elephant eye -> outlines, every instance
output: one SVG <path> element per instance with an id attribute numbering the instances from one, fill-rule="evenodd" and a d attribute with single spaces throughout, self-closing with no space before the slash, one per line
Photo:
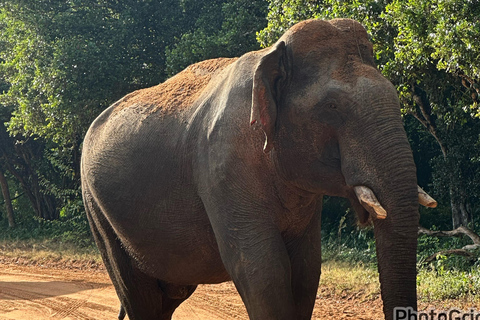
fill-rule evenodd
<path id="1" fill-rule="evenodd" d="M 337 108 L 336 104 L 332 103 L 329 103 L 328 106 L 328 108 L 332 109 L 336 109 Z"/>

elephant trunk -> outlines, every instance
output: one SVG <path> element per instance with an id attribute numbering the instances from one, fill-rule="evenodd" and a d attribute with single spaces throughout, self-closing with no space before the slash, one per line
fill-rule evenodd
<path id="1" fill-rule="evenodd" d="M 378 270 L 380 275 L 381 291 L 384 307 L 385 319 L 389 320 L 393 319 L 395 307 L 410 307 L 414 310 L 417 310 L 416 282 L 416 251 L 417 247 L 416 230 L 407 233 L 404 231 L 400 232 L 396 231 L 396 227 L 393 223 L 386 220 L 376 220 L 374 223 L 374 230 L 376 241 L 376 245 L 378 265 Z M 400 212 L 395 213 L 391 213 L 399 216 Z"/>
<path id="2" fill-rule="evenodd" d="M 419 203 L 418 189 L 416 179 L 416 170 L 411 150 L 399 114 L 394 117 L 396 121 L 386 120 L 389 116 L 383 113 L 382 118 L 371 121 L 372 125 L 363 127 L 361 131 L 357 129 L 355 137 L 349 136 L 349 140 L 344 142 L 342 153 L 342 170 L 348 185 L 354 188 L 358 186 L 365 186 L 372 190 L 379 202 L 386 212 L 386 217 L 377 217 L 373 220 L 382 297 L 384 304 L 385 319 L 393 319 L 393 312 L 395 307 L 410 307 L 417 310 L 416 281 L 416 264 L 417 236 L 419 221 L 418 207 Z"/>
<path id="3" fill-rule="evenodd" d="M 392 148 L 385 147 L 385 142 L 377 144 L 388 153 L 377 166 L 377 178 L 381 187 L 376 193 L 379 201 L 384 207 L 387 213 L 386 219 L 382 220 L 374 219 L 374 230 L 376 241 L 377 258 L 380 277 L 382 297 L 386 319 L 393 319 L 393 312 L 395 307 L 410 307 L 417 311 L 416 280 L 416 267 L 417 235 L 419 222 L 418 203 L 418 190 L 416 180 L 416 170 L 406 136 L 404 143 L 387 143 L 396 150 L 387 151 Z"/>
<path id="4" fill-rule="evenodd" d="M 382 297 L 384 304 L 385 319 L 393 319 L 394 307 L 410 307 L 417 311 L 416 280 L 416 267 L 417 235 L 419 222 L 418 203 L 418 191 L 416 181 L 416 169 L 411 158 L 411 153 L 408 149 L 402 156 L 395 152 L 395 158 L 389 157 L 381 162 L 389 165 L 384 172 L 378 179 L 384 179 L 383 183 L 378 184 L 382 187 L 374 192 L 387 213 L 386 219 L 374 219 L 374 230 Z M 377 171 L 381 168 L 379 164 Z"/>

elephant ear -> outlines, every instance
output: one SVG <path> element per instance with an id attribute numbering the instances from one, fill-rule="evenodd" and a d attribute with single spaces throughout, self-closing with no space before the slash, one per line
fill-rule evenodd
<path id="1" fill-rule="evenodd" d="M 273 140 L 275 133 L 275 126 L 277 114 L 277 109 L 281 94 L 281 90 L 285 85 L 287 78 L 287 55 L 285 42 L 281 41 L 266 52 L 259 62 L 254 73 L 253 82 L 252 99 L 251 116 L 250 123 L 255 128 L 260 128 L 264 131 L 266 140 L 264 146 L 264 152 L 267 153 L 273 148 Z"/>

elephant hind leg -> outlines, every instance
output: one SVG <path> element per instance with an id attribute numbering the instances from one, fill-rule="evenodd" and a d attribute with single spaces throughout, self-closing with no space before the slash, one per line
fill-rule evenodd
<path id="1" fill-rule="evenodd" d="M 85 207 L 87 215 L 95 241 L 100 251 L 107 270 L 120 300 L 122 307 L 128 316 L 130 320 L 170 320 L 175 309 L 194 292 L 196 286 L 187 286 L 179 287 L 172 285 L 164 285 L 157 279 L 149 276 L 137 268 L 133 260 L 125 250 L 113 229 L 97 205 L 88 192 L 84 191 L 84 197 Z M 120 310 L 119 319 L 124 317 L 122 310 Z"/>
<path id="2" fill-rule="evenodd" d="M 161 319 L 170 320 L 173 314 L 173 313 L 180 304 L 191 296 L 195 290 L 197 286 L 196 285 L 186 286 L 177 286 L 169 284 L 166 285 L 160 282 L 160 286 L 163 292 L 164 291 L 162 303 L 162 308 L 163 314 Z"/>
<path id="3" fill-rule="evenodd" d="M 170 320 L 172 316 L 177 307 L 184 301 L 193 294 L 197 286 L 184 286 L 172 287 L 172 285 L 168 285 L 167 290 L 170 290 L 166 292 L 162 288 L 166 285 L 160 282 L 158 283 L 164 292 L 162 299 L 162 319 Z M 121 304 L 118 316 L 118 320 L 124 320 L 126 313 L 125 308 Z"/>

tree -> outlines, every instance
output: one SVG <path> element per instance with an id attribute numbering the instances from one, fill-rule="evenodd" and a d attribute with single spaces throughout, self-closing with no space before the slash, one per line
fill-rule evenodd
<path id="1" fill-rule="evenodd" d="M 49 179 L 52 180 L 55 176 L 50 163 L 44 156 L 45 145 L 37 140 L 32 139 L 26 140 L 22 140 L 9 136 L 7 132 L 6 127 L 0 126 L 0 171 L 4 173 L 8 172 L 19 184 L 28 198 L 33 210 L 38 217 L 48 220 L 52 220 L 58 218 L 59 214 L 59 208 L 57 208 L 57 200 L 49 188 Z M 5 118 L 0 114 L 0 121 Z M 6 202 L 7 196 L 3 196 Z"/>
<path id="2" fill-rule="evenodd" d="M 176 74 L 192 63 L 216 57 L 232 57 L 239 56 L 249 51 L 256 50 L 260 48 L 256 38 L 256 32 L 266 26 L 266 17 L 268 5 L 266 1 L 230 0 L 217 0 L 215 1 L 195 1 L 199 14 L 193 27 L 182 34 L 175 43 L 168 47 L 166 53 L 166 70 L 169 76 Z"/>
<path id="3" fill-rule="evenodd" d="M 373 0 L 361 2 L 357 0 L 334 1 L 294 0 L 284 1 L 270 0 L 267 28 L 258 33 L 258 39 L 264 46 L 273 43 L 283 31 L 299 20 L 310 18 L 333 18 L 342 17 L 353 18 L 363 23 L 371 35 L 378 65 L 384 75 L 395 84 L 399 92 L 404 115 L 415 117 L 436 141 L 439 155 L 434 157 L 431 164 L 435 168 L 431 182 L 435 194 L 450 200 L 454 228 L 472 222 L 472 212 L 479 209 L 480 186 L 478 178 L 480 170 L 480 154 L 474 146 L 480 144 L 478 127 L 480 129 L 478 101 L 480 72 L 477 64 L 480 53 L 480 46 L 476 40 L 480 35 L 480 6 L 478 1 L 407 0 L 383 1 Z M 447 185 L 448 193 L 444 189 L 443 184 Z"/>
<path id="4" fill-rule="evenodd" d="M 480 46 L 476 41 L 480 35 L 480 7 L 478 1 L 453 1 L 419 0 L 415 1 L 394 1 L 386 6 L 383 16 L 387 23 L 398 29 L 394 41 L 395 57 L 385 65 L 385 71 L 398 85 L 405 112 L 414 116 L 436 140 L 443 155 L 433 160 L 435 171 L 434 185 L 438 193 L 446 195 L 443 186 L 447 184 L 451 207 L 453 227 L 466 226 L 472 222 L 472 207 L 478 200 L 480 189 L 478 178 L 480 168 L 478 148 L 471 148 L 479 142 L 479 111 L 477 102 L 480 74 L 476 61 L 480 55 Z M 398 70 L 409 70 L 401 75 Z"/>
<path id="5" fill-rule="evenodd" d="M 11 228 L 15 227 L 15 223 L 13 209 L 12 203 L 10 195 L 10 191 L 7 180 L 4 173 L 0 167 L 0 188 L 2 192 L 3 197 L 9 226 Z"/>
<path id="6" fill-rule="evenodd" d="M 1 105 L 10 107 L 11 113 L 3 122 L 8 122 L 9 141 L 3 163 L 23 188 L 38 216 L 54 220 L 80 198 L 80 148 L 83 137 L 92 120 L 111 103 L 125 94 L 136 89 L 157 84 L 165 79 L 165 48 L 181 30 L 180 26 L 191 23 L 185 18 L 189 11 L 184 12 L 177 1 L 115 1 L 91 0 L 75 1 L 43 0 L 39 1 L 7 0 L 0 3 L 0 76 L 8 86 L 1 95 Z"/>
<path id="7" fill-rule="evenodd" d="M 177 31 L 177 22 L 181 24 L 183 15 L 176 1 L 108 2 L 92 0 L 82 1 L 61 1 L 57 0 L 39 1 L 9 0 L 2 5 L 2 18 L 4 26 L 1 33 L 4 47 L 0 55 L 4 62 L 0 71 L 11 85 L 8 91 L 3 96 L 3 103 L 16 106 L 8 129 L 14 134 L 19 133 L 27 137 L 35 135 L 58 144 L 60 152 L 69 154 L 75 166 L 73 174 L 78 175 L 79 145 L 88 126 L 95 117 L 113 101 L 135 89 L 156 84 L 165 79 L 164 50 Z"/>

